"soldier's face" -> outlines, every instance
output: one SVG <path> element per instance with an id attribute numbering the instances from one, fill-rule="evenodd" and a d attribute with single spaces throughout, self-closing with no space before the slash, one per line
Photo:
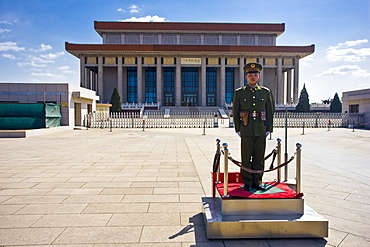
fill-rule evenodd
<path id="1" fill-rule="evenodd" d="M 245 76 L 247 80 L 249 85 L 251 86 L 255 86 L 260 78 L 260 74 L 258 73 L 247 73 L 246 76 Z"/>

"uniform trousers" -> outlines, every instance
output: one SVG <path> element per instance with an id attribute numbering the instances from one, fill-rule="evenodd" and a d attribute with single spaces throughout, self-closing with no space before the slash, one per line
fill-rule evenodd
<path id="1" fill-rule="evenodd" d="M 245 136 L 241 135 L 241 146 L 242 166 L 250 169 L 257 170 L 264 170 L 264 159 L 266 144 L 266 136 Z M 245 185 L 259 185 L 262 180 L 263 173 L 250 173 L 245 171 L 241 169 L 242 178 Z"/>

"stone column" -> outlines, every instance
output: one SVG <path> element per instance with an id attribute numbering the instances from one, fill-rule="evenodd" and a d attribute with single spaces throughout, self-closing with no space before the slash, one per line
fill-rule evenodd
<path id="1" fill-rule="evenodd" d="M 202 57 L 201 63 L 201 81 L 200 94 L 201 100 L 200 98 L 201 106 L 206 106 L 206 57 Z"/>
<path id="2" fill-rule="evenodd" d="M 156 72 L 156 83 L 157 99 L 157 103 L 161 106 L 162 101 L 163 97 L 162 94 L 163 90 L 162 73 L 161 61 L 161 57 L 157 57 Z"/>
<path id="3" fill-rule="evenodd" d="M 143 101 L 143 96 L 145 93 L 145 89 L 143 79 L 143 72 L 142 61 L 142 57 L 137 57 L 137 95 L 138 103 L 142 103 Z"/>
<path id="4" fill-rule="evenodd" d="M 260 73 L 260 78 L 258 84 L 261 86 L 265 85 L 264 84 L 264 69 L 263 69 L 262 70 Z M 257 62 L 262 65 L 262 67 L 264 68 L 263 57 L 264 56 L 261 56 L 257 58 Z M 269 89 L 272 90 L 274 89 Z"/>
<path id="5" fill-rule="evenodd" d="M 282 58 L 280 55 L 277 60 L 277 89 L 276 102 L 279 104 L 284 104 L 283 100 L 284 98 L 284 84 L 282 78 Z"/>
<path id="6" fill-rule="evenodd" d="M 85 61 L 86 57 L 85 56 L 81 56 L 80 59 L 80 85 L 85 86 L 86 84 L 86 76 Z"/>
<path id="7" fill-rule="evenodd" d="M 243 87 L 244 86 L 244 82 L 245 74 L 243 69 L 245 65 L 244 62 L 244 58 L 242 57 L 240 57 L 239 72 L 239 87 Z M 238 86 L 237 87 L 238 89 Z"/>
<path id="8" fill-rule="evenodd" d="M 221 64 L 220 71 L 220 106 L 225 106 L 225 58 L 223 57 L 220 58 L 221 61 L 220 66 Z"/>
<path id="9" fill-rule="evenodd" d="M 122 100 L 123 92 L 123 69 L 122 71 L 123 66 L 121 65 L 123 65 L 123 61 L 121 60 L 123 60 L 122 56 L 118 56 L 117 71 L 117 77 L 118 79 L 117 84 L 117 88 Z"/>
<path id="10" fill-rule="evenodd" d="M 127 102 L 128 100 L 128 94 L 127 90 L 128 86 L 127 77 L 127 67 L 124 67 L 122 68 L 123 72 L 123 87 L 122 98 L 122 102 Z"/>
<path id="11" fill-rule="evenodd" d="M 287 72 L 287 87 L 286 100 L 287 104 L 291 104 L 292 102 L 292 72 L 290 68 Z"/>
<path id="12" fill-rule="evenodd" d="M 104 98 L 104 94 L 103 79 L 103 58 L 104 57 L 100 56 L 98 58 L 98 86 L 97 90 L 98 94 L 100 96 L 100 100 L 101 102 L 105 102 L 108 100 Z"/>
<path id="13" fill-rule="evenodd" d="M 297 104 L 299 100 L 298 96 L 299 84 L 299 56 L 295 56 L 297 57 L 294 60 L 294 74 L 293 85 L 294 83 L 293 90 L 293 103 L 295 103 Z"/>
<path id="14" fill-rule="evenodd" d="M 176 58 L 176 64 L 175 87 L 175 105 L 177 106 L 181 106 L 181 59 L 178 55 Z"/>

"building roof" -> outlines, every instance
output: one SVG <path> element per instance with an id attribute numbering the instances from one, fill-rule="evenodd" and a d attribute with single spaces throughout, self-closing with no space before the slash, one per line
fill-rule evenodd
<path id="1" fill-rule="evenodd" d="M 196 23 L 174 22 L 108 22 L 94 21 L 94 28 L 102 37 L 102 33 L 107 32 L 179 32 L 186 32 L 217 33 L 234 33 L 257 34 L 275 34 L 278 36 L 285 31 L 285 23 L 278 24 L 240 23 Z"/>
<path id="2" fill-rule="evenodd" d="M 259 55 L 284 56 L 298 56 L 302 58 L 313 53 L 315 49 L 315 45 L 305 46 L 255 46 L 233 45 L 143 45 L 135 44 L 131 45 L 123 44 L 75 44 L 66 42 L 65 47 L 66 51 L 79 58 L 80 56 L 97 54 L 112 55 L 125 55 L 129 54 L 136 55 L 201 55 L 208 55 L 212 54 L 219 55 L 232 55 L 236 56 L 245 55 L 251 55 L 255 56 Z"/>

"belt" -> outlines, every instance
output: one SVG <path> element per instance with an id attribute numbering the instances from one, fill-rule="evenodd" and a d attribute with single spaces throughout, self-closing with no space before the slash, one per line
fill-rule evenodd
<path id="1" fill-rule="evenodd" d="M 257 117 L 261 115 L 260 113 L 249 113 L 249 117 Z"/>

